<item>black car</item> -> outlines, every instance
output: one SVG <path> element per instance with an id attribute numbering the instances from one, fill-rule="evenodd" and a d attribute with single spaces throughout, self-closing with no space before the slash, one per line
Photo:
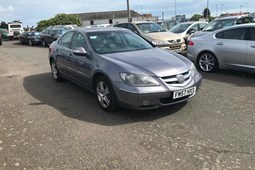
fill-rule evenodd
<path id="1" fill-rule="evenodd" d="M 2 33 L 0 31 L 0 45 L 2 45 Z"/>
<path id="2" fill-rule="evenodd" d="M 54 41 L 56 40 L 62 35 L 66 32 L 67 32 L 67 30 L 63 28 L 53 27 L 49 27 L 47 28 L 40 33 L 40 34 L 42 38 L 42 45 L 45 47 L 49 45 Z"/>
<path id="3" fill-rule="evenodd" d="M 19 43 L 22 44 L 29 44 L 31 46 L 36 45 L 40 45 L 42 42 L 42 40 L 39 32 L 23 32 L 19 37 Z"/>

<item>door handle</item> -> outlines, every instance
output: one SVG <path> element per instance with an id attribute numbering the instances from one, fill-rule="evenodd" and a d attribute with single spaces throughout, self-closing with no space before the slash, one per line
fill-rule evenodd
<path id="1" fill-rule="evenodd" d="M 255 45 L 252 45 L 251 48 L 255 48 Z"/>
<path id="2" fill-rule="evenodd" d="M 72 55 L 73 54 L 69 54 L 67 55 L 71 57 Z"/>
<path id="3" fill-rule="evenodd" d="M 220 43 L 217 43 L 215 44 L 220 46 L 225 44 L 222 42 L 218 42 Z"/>

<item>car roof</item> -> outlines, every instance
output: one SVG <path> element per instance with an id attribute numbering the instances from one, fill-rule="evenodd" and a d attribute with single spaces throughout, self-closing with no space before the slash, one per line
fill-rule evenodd
<path id="1" fill-rule="evenodd" d="M 248 17 L 251 15 L 239 15 L 235 16 L 229 16 L 219 17 L 214 20 L 219 20 L 232 19 L 236 19 L 244 17 Z"/>
<path id="2" fill-rule="evenodd" d="M 123 30 L 121 31 L 126 31 L 130 32 L 130 30 L 124 28 L 116 27 L 93 27 L 89 28 L 77 28 L 73 30 L 76 30 L 87 33 L 93 32 L 97 32 L 112 31 L 118 31 Z"/>

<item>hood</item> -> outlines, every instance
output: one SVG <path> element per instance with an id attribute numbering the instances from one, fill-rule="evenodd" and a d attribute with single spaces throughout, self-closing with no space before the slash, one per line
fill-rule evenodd
<path id="1" fill-rule="evenodd" d="M 112 59 L 116 60 L 123 63 L 123 65 L 127 64 L 148 74 L 151 76 L 155 76 L 160 77 L 175 75 L 179 73 L 182 73 L 188 70 L 189 70 L 189 64 L 186 62 L 191 62 L 181 58 L 183 57 L 181 56 L 175 56 L 174 53 L 158 48 L 152 48 L 154 49 L 149 49 L 136 51 L 128 52 L 117 53 L 105 54 L 102 56 Z M 132 69 L 128 71 L 132 72 Z"/>
<path id="2" fill-rule="evenodd" d="M 181 37 L 177 34 L 176 34 L 169 32 L 156 32 L 154 33 L 149 33 L 143 34 L 146 36 L 154 40 L 161 40 L 165 41 L 172 40 L 181 39 Z"/>

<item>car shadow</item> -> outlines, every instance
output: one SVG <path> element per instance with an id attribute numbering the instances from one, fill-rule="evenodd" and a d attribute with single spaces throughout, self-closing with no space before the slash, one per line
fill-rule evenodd
<path id="1" fill-rule="evenodd" d="M 255 74 L 250 73 L 246 72 L 225 70 L 218 70 L 217 72 L 209 73 L 204 72 L 200 71 L 199 71 L 202 75 L 204 80 L 205 79 L 206 79 L 214 81 L 226 83 L 231 84 L 235 86 L 242 87 L 254 87 L 255 85 Z"/>
<path id="2" fill-rule="evenodd" d="M 176 112 L 182 109 L 188 102 L 184 102 L 166 107 L 157 109 L 142 111 L 138 111 L 122 109 L 116 112 L 109 113 L 102 110 L 97 102 L 94 94 L 79 86 L 71 82 L 66 80 L 60 83 L 55 82 L 52 78 L 50 73 L 45 73 L 43 74 L 34 75 L 27 77 L 25 77 L 23 81 L 23 85 L 26 91 L 32 96 L 38 100 L 38 102 L 30 103 L 28 104 L 33 106 L 42 105 L 48 105 L 54 108 L 60 112 L 65 116 L 83 121 L 89 122 L 102 125 L 111 126 L 132 123 L 146 121 L 152 121 L 163 117 L 170 116 Z"/>

